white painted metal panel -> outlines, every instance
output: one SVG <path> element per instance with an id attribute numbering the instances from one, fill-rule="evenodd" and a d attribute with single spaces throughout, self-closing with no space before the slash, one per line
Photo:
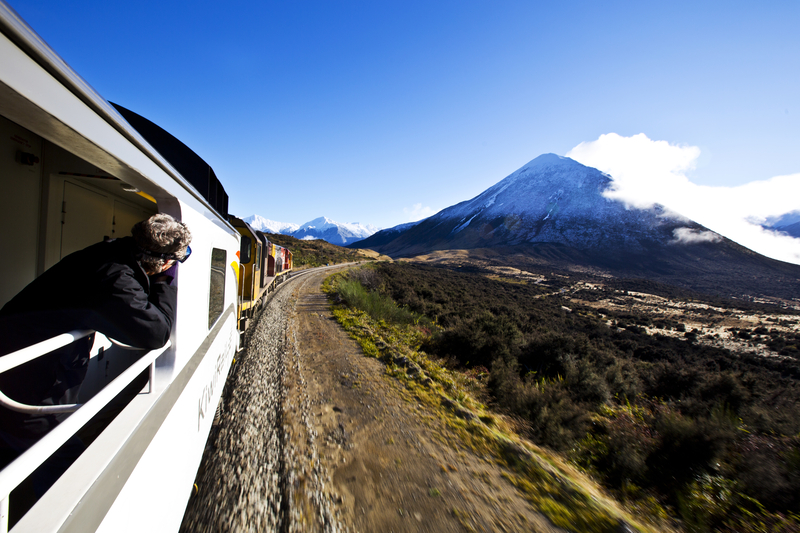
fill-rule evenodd
<path id="1" fill-rule="evenodd" d="M 148 531 L 161 532 L 173 532 L 178 530 L 187 504 L 223 385 L 237 346 L 236 315 L 229 313 L 222 328 L 176 402 L 101 524 L 98 531 L 111 533 Z"/>

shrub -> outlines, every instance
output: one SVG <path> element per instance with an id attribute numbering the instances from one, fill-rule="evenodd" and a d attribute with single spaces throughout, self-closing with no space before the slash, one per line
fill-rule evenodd
<path id="1" fill-rule="evenodd" d="M 800 514 L 800 437 L 785 437 L 778 439 L 770 439 L 752 434 L 748 439 L 740 444 L 737 450 L 739 459 L 736 463 L 737 475 L 741 482 L 741 488 L 743 492 L 761 502 L 768 508 L 774 510 L 789 510 Z"/>
<path id="2" fill-rule="evenodd" d="M 591 468 L 602 476 L 606 483 L 615 488 L 621 489 L 632 484 L 647 485 L 647 460 L 657 445 L 657 441 L 652 430 L 642 415 L 642 411 L 628 407 L 608 411 L 608 416 L 595 417 L 592 432 L 582 440 L 573 455 L 579 463 Z"/>
<path id="3" fill-rule="evenodd" d="M 567 450 L 585 433 L 590 420 L 590 415 L 584 408 L 573 402 L 563 380 L 548 380 L 544 378 L 537 380 L 535 374 L 530 374 L 524 379 L 520 378 L 518 366 L 514 363 L 508 364 L 498 357 L 492 364 L 489 381 L 489 387 L 498 405 L 502 410 L 518 416 L 527 422 L 527 428 L 534 440 L 558 450 Z"/>
<path id="4" fill-rule="evenodd" d="M 647 460 L 648 468 L 651 473 L 650 482 L 671 498 L 676 498 L 683 487 L 696 477 L 711 470 L 712 464 L 733 441 L 735 429 L 725 417 L 718 417 L 714 420 L 705 418 L 695 419 L 684 416 L 665 405 L 655 412 L 653 426 L 657 435 L 657 445 Z"/>
<path id="5" fill-rule="evenodd" d="M 796 518 L 781 518 L 781 513 L 798 512 L 800 488 L 800 452 L 796 443 L 784 448 L 782 435 L 800 434 L 800 349 L 800 334 L 770 332 L 769 347 L 791 357 L 769 358 L 734 352 L 696 342 L 698 332 L 674 319 L 664 319 L 663 325 L 678 330 L 684 338 L 647 334 L 639 327 L 652 322 L 634 309 L 620 312 L 584 307 L 558 292 L 563 283 L 560 278 L 550 287 L 534 284 L 523 285 L 487 279 L 476 266 L 456 270 L 408 263 L 380 264 L 375 266 L 380 282 L 365 278 L 362 282 L 390 296 L 401 305 L 435 320 L 442 329 L 424 342 L 425 352 L 453 361 L 454 366 L 491 368 L 486 387 L 494 406 L 522 420 L 531 440 L 558 450 L 573 449 L 572 459 L 590 468 L 610 488 L 627 498 L 665 502 L 681 510 L 687 523 L 699 530 L 710 526 L 722 531 L 757 531 L 760 520 L 780 531 L 800 530 Z M 718 501 L 734 490 L 730 513 L 726 516 Z M 742 444 L 757 436 L 770 452 Z M 628 325 L 627 329 L 608 328 L 606 320 Z M 572 313 L 564 313 L 562 306 L 571 307 Z M 752 331 L 763 336 L 763 328 Z"/>
<path id="6" fill-rule="evenodd" d="M 381 284 L 380 276 L 372 268 L 366 267 L 356 268 L 350 269 L 347 273 L 347 279 L 353 281 L 360 283 L 367 291 L 375 291 L 379 289 Z"/>
<path id="7" fill-rule="evenodd" d="M 432 351 L 445 358 L 452 358 L 467 366 L 490 366 L 495 359 L 499 358 L 510 363 L 521 339 L 521 333 L 513 322 L 505 316 L 497 316 L 485 311 L 476 317 L 467 319 L 457 318 L 452 321 L 450 326 L 426 349 Z"/>

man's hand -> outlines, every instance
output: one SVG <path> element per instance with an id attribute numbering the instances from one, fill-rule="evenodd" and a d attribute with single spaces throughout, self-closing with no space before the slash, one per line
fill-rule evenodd
<path id="1" fill-rule="evenodd" d="M 175 286 L 175 280 L 177 273 L 179 263 L 174 260 L 169 260 L 164 265 L 160 273 L 150 277 L 152 283 L 166 283 L 171 286 Z"/>

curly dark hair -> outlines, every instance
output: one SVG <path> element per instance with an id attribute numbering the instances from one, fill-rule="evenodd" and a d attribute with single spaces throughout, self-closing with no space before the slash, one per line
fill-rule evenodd
<path id="1" fill-rule="evenodd" d="M 186 250 L 192 239 L 191 232 L 185 224 L 178 221 L 168 214 L 159 213 L 134 225 L 131 231 L 135 242 L 143 252 L 137 255 L 137 259 L 144 270 L 149 273 L 161 271 L 168 260 L 160 257 L 153 257 L 144 252 L 160 254 L 172 254 L 179 258 L 185 257 Z"/>

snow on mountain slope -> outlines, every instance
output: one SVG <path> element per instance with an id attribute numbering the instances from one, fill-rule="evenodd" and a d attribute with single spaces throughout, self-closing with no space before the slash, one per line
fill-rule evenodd
<path id="1" fill-rule="evenodd" d="M 298 224 L 281 222 L 274 221 L 260 216 L 260 215 L 255 214 L 251 216 L 242 219 L 257 230 L 268 233 L 285 234 L 291 234 L 291 232 L 296 231 L 300 227 Z"/>
<path id="2" fill-rule="evenodd" d="M 585 249 L 623 247 L 632 250 L 642 250 L 652 242 L 685 244 L 687 240 L 683 237 L 688 229 L 699 232 L 709 239 L 716 235 L 693 223 L 659 206 L 649 209 L 633 209 L 605 196 L 613 179 L 598 170 L 581 164 L 571 159 L 553 154 L 546 154 L 538 157 L 474 198 L 443 210 L 407 233 L 419 231 L 449 247 L 468 247 L 546 242 L 564 244 Z M 683 233 L 674 233 L 684 227 Z"/>
<path id="3" fill-rule="evenodd" d="M 364 239 L 380 230 L 372 225 L 363 225 L 359 223 L 339 223 L 324 217 L 320 217 L 301 225 L 290 223 L 276 222 L 257 215 L 253 215 L 244 219 L 249 224 L 259 231 L 288 235 L 303 240 L 321 239 L 334 244 L 343 246 Z"/>
<path id="4" fill-rule="evenodd" d="M 646 209 L 633 208 L 605 195 L 611 189 L 612 178 L 598 170 L 554 154 L 546 154 L 536 158 L 476 197 L 447 208 L 401 232 L 382 232 L 359 243 L 359 247 L 378 249 L 384 253 L 405 254 L 421 253 L 428 250 L 484 248 L 488 247 L 544 244 L 562 246 L 604 257 L 618 257 L 620 252 L 641 254 L 658 247 L 688 246 L 703 242 L 717 242 L 723 237 L 659 205 Z"/>
<path id="5" fill-rule="evenodd" d="M 351 223 L 339 223 L 326 218 L 327 217 L 319 217 L 300 226 L 297 230 L 311 229 L 315 229 L 319 231 L 324 231 L 332 228 L 336 228 L 348 231 L 355 236 L 365 237 L 374 234 L 379 229 L 371 225 L 363 225 L 357 222 Z"/>
<path id="6" fill-rule="evenodd" d="M 611 182 L 611 178 L 597 170 L 580 164 L 571 159 L 553 154 L 545 154 L 535 159 L 471 200 L 458 204 L 439 213 L 444 218 L 464 218 L 479 215 L 483 219 L 511 214 L 532 216 L 540 220 L 546 220 L 558 213 L 561 217 L 582 216 L 590 210 L 597 207 L 597 193 L 601 193 L 607 189 Z"/>
<path id="7" fill-rule="evenodd" d="M 379 229 L 369 225 L 363 225 L 357 222 L 351 223 L 339 223 L 323 217 L 319 217 L 302 225 L 290 234 L 299 239 L 305 239 L 316 238 L 325 240 L 329 243 L 344 246 L 359 241 L 376 233 Z"/>

